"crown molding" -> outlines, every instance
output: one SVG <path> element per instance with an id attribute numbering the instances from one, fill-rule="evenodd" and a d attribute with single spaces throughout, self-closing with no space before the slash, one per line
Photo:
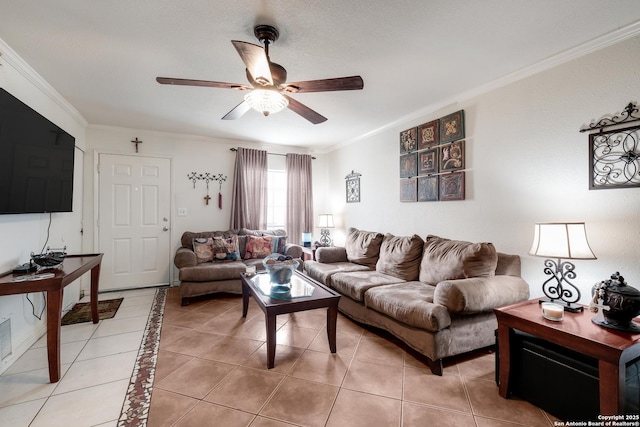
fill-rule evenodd
<path id="1" fill-rule="evenodd" d="M 84 127 L 88 125 L 87 121 L 78 110 L 63 97 L 41 76 L 28 64 L 8 45 L 0 38 L 0 66 L 5 64 L 10 66 L 59 106 L 75 120 Z"/>
<path id="2" fill-rule="evenodd" d="M 542 60 L 532 65 L 525 67 L 486 84 L 462 93 L 453 96 L 436 104 L 429 105 L 408 115 L 404 116 L 357 137 L 327 147 L 321 151 L 330 152 L 342 148 L 375 135 L 389 129 L 395 128 L 412 121 L 426 117 L 447 106 L 459 104 L 473 98 L 550 69 L 573 60 L 619 43 L 630 38 L 640 35 L 640 20 L 631 24 L 579 45 Z"/>

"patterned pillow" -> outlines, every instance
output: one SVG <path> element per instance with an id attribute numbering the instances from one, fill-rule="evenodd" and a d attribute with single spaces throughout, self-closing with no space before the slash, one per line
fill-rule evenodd
<path id="1" fill-rule="evenodd" d="M 214 257 L 213 246 L 213 238 L 193 238 L 193 250 L 196 255 L 198 264 L 213 261 Z"/>
<path id="2" fill-rule="evenodd" d="M 284 254 L 286 243 L 286 236 L 275 236 L 277 237 L 273 237 L 272 246 L 272 252 L 275 253 Z"/>
<path id="3" fill-rule="evenodd" d="M 238 239 L 236 235 L 229 238 L 215 237 L 214 236 L 212 244 L 213 255 L 214 261 L 220 261 L 235 260 L 239 259 Z"/>
<path id="4" fill-rule="evenodd" d="M 273 243 L 273 236 L 266 236 L 258 237 L 247 235 L 246 238 L 245 252 L 244 259 L 259 259 L 264 258 L 272 253 L 273 251 L 272 247 Z"/>

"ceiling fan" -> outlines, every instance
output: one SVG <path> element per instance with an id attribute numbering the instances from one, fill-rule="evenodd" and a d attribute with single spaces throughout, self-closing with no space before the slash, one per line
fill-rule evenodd
<path id="1" fill-rule="evenodd" d="M 286 83 L 287 73 L 286 69 L 280 65 L 271 61 L 269 57 L 269 46 L 279 38 L 279 32 L 275 27 L 268 25 L 259 25 L 254 28 L 255 35 L 264 47 L 241 41 L 233 40 L 232 43 L 246 66 L 246 75 L 251 85 L 238 84 L 203 80 L 157 77 L 156 81 L 161 84 L 166 84 L 234 89 L 248 92 L 245 96 L 243 101 L 221 118 L 225 120 L 237 119 L 252 108 L 266 115 L 288 108 L 314 124 L 325 122 L 327 118 L 292 98 L 287 94 L 300 93 L 354 90 L 363 90 L 363 79 L 359 76 L 355 76 Z"/>

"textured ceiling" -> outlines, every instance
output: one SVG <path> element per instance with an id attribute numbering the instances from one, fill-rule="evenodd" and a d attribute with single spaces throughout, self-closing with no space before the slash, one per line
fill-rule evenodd
<path id="1" fill-rule="evenodd" d="M 0 0 L 0 37 L 81 113 L 90 124 L 117 126 L 299 146 L 319 150 L 360 137 L 451 101 L 464 93 L 574 51 L 616 31 L 638 32 L 640 9 L 638 0 L 441 0 L 348 0 L 303 1 L 299 0 L 125 0 L 55 0 Z M 296 94 L 291 96 L 328 118 L 327 122 L 314 126 L 290 110 L 265 117 L 252 110 L 236 121 L 219 120 L 242 100 L 244 93 L 234 90 L 162 85 L 155 82 L 156 76 L 211 80 L 246 84 L 244 65 L 230 42 L 234 39 L 257 43 L 252 30 L 255 24 L 274 24 L 280 31 L 280 38 L 270 49 L 271 59 L 287 68 L 289 82 L 355 75 L 364 78 L 364 91 Z"/>

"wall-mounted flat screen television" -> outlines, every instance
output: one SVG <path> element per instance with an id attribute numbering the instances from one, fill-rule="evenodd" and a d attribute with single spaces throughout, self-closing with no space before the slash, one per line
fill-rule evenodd
<path id="1" fill-rule="evenodd" d="M 0 87 L 0 214 L 59 212 L 72 212 L 75 138 L 9 93 Z"/>

